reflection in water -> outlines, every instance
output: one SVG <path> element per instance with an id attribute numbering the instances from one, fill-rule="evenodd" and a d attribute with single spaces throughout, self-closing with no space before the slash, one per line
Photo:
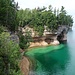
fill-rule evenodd
<path id="1" fill-rule="evenodd" d="M 68 40 L 67 44 L 66 44 L 62 46 L 63 45 L 46 47 L 34 49 L 26 54 L 29 55 L 31 57 L 35 58 L 35 61 L 37 61 L 36 69 L 33 73 L 32 71 L 30 75 L 75 75 L 75 70 L 74 72 L 75 68 L 75 32 L 72 31 L 68 33 Z"/>
<path id="2" fill-rule="evenodd" d="M 42 71 L 47 72 L 49 73 L 46 75 L 62 75 L 63 74 L 63 70 L 65 70 L 66 65 L 67 67 L 67 62 L 69 62 L 69 55 L 67 46 L 65 47 L 60 50 L 52 52 L 49 52 L 44 54 L 38 53 L 40 54 L 35 54 L 35 56 L 34 56 L 42 65 Z M 63 49 L 63 50 L 62 51 L 62 49 Z M 39 72 L 39 69 L 38 70 Z M 41 75 L 41 74 L 40 73 L 40 75 Z"/>

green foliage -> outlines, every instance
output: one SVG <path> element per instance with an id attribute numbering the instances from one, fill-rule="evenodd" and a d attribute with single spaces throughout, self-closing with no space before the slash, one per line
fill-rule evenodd
<path id="1" fill-rule="evenodd" d="M 3 32 L 5 32 L 3 31 L 7 29 L 1 25 L 0 26 L 0 34 Z"/>
<path id="2" fill-rule="evenodd" d="M 51 5 L 50 4 L 47 11 L 47 8 L 43 6 L 43 8 L 41 8 L 39 7 L 31 10 L 28 8 L 24 10 L 22 10 L 22 9 L 18 11 L 19 25 L 22 26 L 28 25 L 38 32 L 40 36 L 43 34 L 44 26 L 49 26 L 47 27 L 51 30 L 50 31 L 54 32 L 53 31 L 57 30 L 58 26 L 61 25 L 72 26 L 73 24 L 73 20 L 71 16 L 69 15 L 67 15 L 67 13 L 63 6 L 62 6 L 60 10 L 55 8 L 53 12 L 53 9 Z"/>
<path id="3" fill-rule="evenodd" d="M 0 75 L 16 75 L 11 72 L 14 71 L 17 73 L 19 70 L 18 63 L 20 56 L 20 52 L 19 51 L 20 49 L 18 44 L 15 44 L 11 39 L 10 41 L 10 37 L 9 33 L 3 32 L 0 34 L 0 64 L 1 62 L 0 67 L 1 65 L 0 71 Z"/>
<path id="4" fill-rule="evenodd" d="M 19 35 L 19 45 L 21 49 L 26 50 L 30 45 L 30 41 L 32 41 L 31 35 L 29 31 L 26 31 L 25 33 L 25 37 L 22 33 L 23 32 L 19 32 L 18 37 Z"/>
<path id="5" fill-rule="evenodd" d="M 37 31 L 39 36 L 42 36 L 43 35 L 44 27 L 40 25 L 41 26 L 37 26 L 37 29 L 35 26 L 34 30 Z"/>
<path id="6" fill-rule="evenodd" d="M 11 74 L 16 75 L 23 75 L 19 69 L 17 72 L 14 70 L 12 70 L 10 75 L 13 75 Z"/>
<path id="7" fill-rule="evenodd" d="M 9 29 L 7 30 L 13 31 L 17 30 L 18 26 L 18 25 L 22 27 L 26 26 L 24 25 L 29 25 L 31 27 L 36 31 L 38 32 L 39 36 L 42 36 L 43 35 L 44 27 L 45 26 L 47 26 L 49 30 L 53 32 L 53 31 L 57 30 L 58 26 L 60 25 L 64 25 L 69 26 L 69 27 L 73 25 L 73 19 L 71 15 L 68 15 L 66 11 L 62 5 L 61 10 L 55 8 L 53 12 L 53 9 L 51 5 L 50 4 L 47 11 L 47 8 L 43 6 L 43 8 L 41 8 L 39 7 L 31 10 L 28 8 L 27 8 L 24 10 L 20 9 L 22 10 L 17 11 L 18 9 L 18 3 L 15 3 L 14 0 L 0 0 L 0 75 L 21 75 L 20 72 L 18 65 L 18 63 L 20 55 L 19 50 L 20 48 L 25 50 L 29 47 L 30 43 L 30 41 L 32 41 L 31 35 L 29 31 L 26 32 L 25 37 L 22 33 L 21 31 L 18 35 L 19 35 L 19 45 L 14 43 L 11 39 L 10 41 L 10 37 L 9 33 L 3 32 L 6 30 L 3 26 L 7 27 Z"/>
<path id="8" fill-rule="evenodd" d="M 18 22 L 17 15 L 18 4 L 15 3 L 14 0 L 0 0 L 0 24 L 7 27 L 9 30 L 14 31 L 16 30 Z"/>
<path id="9" fill-rule="evenodd" d="M 73 19 L 71 15 L 67 15 L 67 13 L 63 6 L 62 6 L 60 11 L 58 15 L 57 16 L 58 24 L 60 25 L 73 26 Z"/>
<path id="10" fill-rule="evenodd" d="M 27 49 L 29 45 L 26 38 L 28 37 L 25 38 L 23 35 L 21 35 L 19 45 L 21 49 Z"/>

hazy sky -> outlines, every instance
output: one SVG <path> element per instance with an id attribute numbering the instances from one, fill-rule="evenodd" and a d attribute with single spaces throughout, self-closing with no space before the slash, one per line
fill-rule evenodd
<path id="1" fill-rule="evenodd" d="M 44 6 L 49 7 L 47 6 L 52 5 L 53 8 L 55 8 L 55 7 L 60 9 L 62 5 L 63 7 L 64 5 L 66 12 L 67 10 L 67 13 L 73 16 L 73 17 L 75 21 L 75 6 L 74 8 L 75 4 L 75 0 L 15 0 L 16 3 L 17 1 L 20 7 L 21 8 L 26 9 L 24 8 L 28 8 L 32 9 L 39 6 L 40 7 Z"/>

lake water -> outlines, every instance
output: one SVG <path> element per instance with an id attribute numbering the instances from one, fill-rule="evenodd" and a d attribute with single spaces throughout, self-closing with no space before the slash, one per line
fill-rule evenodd
<path id="1" fill-rule="evenodd" d="M 32 58 L 35 59 L 36 63 L 36 69 L 35 70 L 30 72 L 30 75 L 75 75 L 75 31 L 73 28 L 73 31 L 69 31 L 67 35 L 67 44 L 61 44 L 57 46 L 51 46 L 45 47 L 35 48 L 26 53 L 28 55 Z"/>

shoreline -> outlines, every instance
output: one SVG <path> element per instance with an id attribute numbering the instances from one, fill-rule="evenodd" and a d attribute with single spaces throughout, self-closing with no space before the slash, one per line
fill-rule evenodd
<path id="1" fill-rule="evenodd" d="M 65 46 L 63 44 L 59 44 L 59 45 L 48 45 L 48 46 L 43 46 L 41 47 L 41 46 L 40 47 L 36 47 L 35 48 L 33 47 L 33 48 L 28 48 L 27 52 L 24 54 L 23 58 L 20 63 L 21 64 L 20 67 L 22 71 L 21 71 L 24 75 L 29 75 L 31 71 L 34 71 L 37 65 L 37 61 L 35 61 L 35 58 L 33 57 L 33 54 L 35 54 L 38 53 L 40 51 L 40 53 L 47 53 L 47 52 L 55 51 L 55 50 L 59 49 Z M 45 49 L 45 47 L 48 48 L 50 47 L 50 49 L 47 50 L 42 50 Z M 40 49 L 43 49 L 40 51 Z M 52 47 L 55 46 L 55 47 Z M 34 50 L 34 49 L 36 49 Z M 22 62 L 22 63 L 21 63 Z M 28 64 L 28 65 L 27 65 Z M 22 69 L 23 69 L 23 70 Z"/>
<path id="2" fill-rule="evenodd" d="M 43 47 L 55 45 L 59 45 L 60 44 L 58 40 L 54 40 L 54 41 L 49 43 L 49 45 L 46 41 L 34 42 L 30 42 L 30 44 L 29 48 L 32 48 Z"/>
<path id="3" fill-rule="evenodd" d="M 53 45 L 51 47 L 50 45 L 45 47 L 46 46 L 42 47 L 30 48 L 29 47 L 30 51 L 29 49 L 26 54 L 28 57 L 30 61 L 29 60 L 29 64 L 31 61 L 32 64 L 29 72 L 30 74 L 30 72 L 35 70 L 37 66 L 37 60 L 35 60 L 34 55 L 37 53 L 43 54 L 46 53 L 50 52 L 55 51 L 64 47 L 64 45 L 62 44 L 58 44 L 60 45 L 54 45 L 56 47 L 53 47 Z M 34 58 L 32 59 L 36 61 L 33 61 L 32 62 L 31 58 Z M 46 50 L 45 51 L 46 48 L 50 48 Z M 40 52 L 39 53 L 39 51 L 40 51 Z"/>

